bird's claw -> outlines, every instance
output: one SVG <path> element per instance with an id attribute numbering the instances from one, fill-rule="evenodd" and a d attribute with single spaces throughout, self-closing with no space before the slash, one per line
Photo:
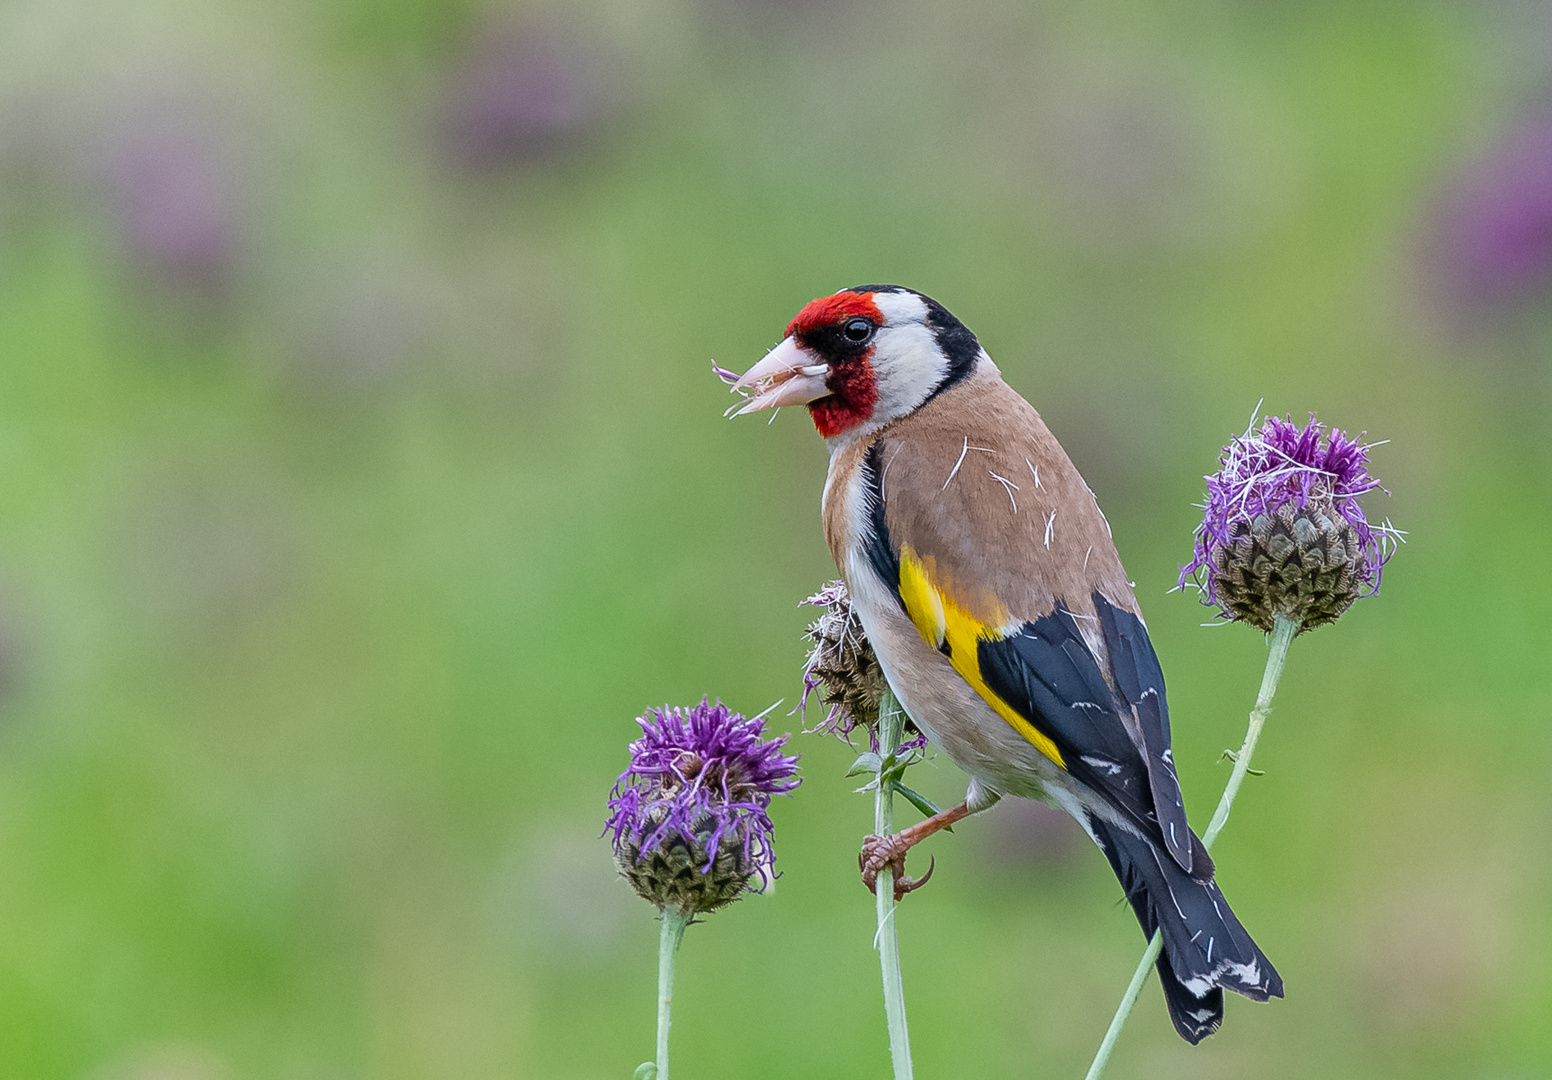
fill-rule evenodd
<path id="1" fill-rule="evenodd" d="M 904 863 L 906 855 L 912 845 L 902 840 L 898 833 L 888 836 L 868 835 L 865 839 L 858 859 L 863 882 L 870 892 L 876 892 L 876 883 L 879 872 L 888 866 L 892 871 L 894 897 L 897 902 L 929 881 L 935 869 L 935 858 L 930 861 L 928 872 L 920 878 L 912 878 L 905 873 Z"/>
<path id="2" fill-rule="evenodd" d="M 858 859 L 864 885 L 872 892 L 876 892 L 876 880 L 880 871 L 887 867 L 891 868 L 897 881 L 904 876 L 904 860 L 908 847 L 901 842 L 898 835 L 879 836 L 871 834 L 865 837 Z"/>
<path id="3" fill-rule="evenodd" d="M 926 884 L 932 876 L 935 870 L 935 855 L 929 858 L 929 869 L 926 874 L 919 878 L 913 878 L 897 872 L 894 877 L 895 901 L 899 902 L 906 894 L 915 890 Z"/>

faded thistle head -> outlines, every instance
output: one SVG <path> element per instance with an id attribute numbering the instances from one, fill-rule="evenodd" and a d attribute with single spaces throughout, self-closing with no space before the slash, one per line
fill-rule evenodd
<path id="1" fill-rule="evenodd" d="M 868 731 L 871 749 L 878 751 L 877 735 L 881 697 L 888 687 L 874 651 L 851 605 L 845 582 L 835 579 L 803 602 L 823 609 L 806 633 L 812 646 L 803 672 L 803 693 L 799 708 L 805 707 L 810 695 L 817 690 L 827 713 L 812 731 L 834 734 L 849 742 L 853 731 L 859 726 Z M 907 718 L 903 751 L 924 746 L 926 739 Z"/>
<path id="2" fill-rule="evenodd" d="M 1363 444 L 1310 418 L 1305 428 L 1275 416 L 1231 441 L 1223 451 L 1219 471 L 1206 477 L 1208 490 L 1191 562 L 1181 569 L 1179 584 L 1199 587 L 1204 605 L 1217 607 L 1221 618 L 1243 621 L 1271 633 L 1277 615 L 1291 619 L 1302 632 L 1335 620 L 1358 598 L 1377 592 L 1383 567 L 1402 535 L 1387 523 L 1371 525 L 1357 499 L 1380 485 L 1367 470 L 1369 444 Z"/>
<path id="3" fill-rule="evenodd" d="M 797 757 L 780 753 L 788 736 L 764 740 L 762 720 L 733 713 L 725 705 L 704 700 L 694 707 L 651 709 L 637 721 L 644 734 L 630 744 L 631 764 L 619 778 L 608 801 L 610 815 L 606 824 L 620 871 L 640 895 L 662 909 L 673 908 L 688 917 L 709 912 L 736 899 L 757 873 L 768 874 L 774 861 L 772 823 L 767 813 L 772 795 L 789 793 L 798 786 Z"/>

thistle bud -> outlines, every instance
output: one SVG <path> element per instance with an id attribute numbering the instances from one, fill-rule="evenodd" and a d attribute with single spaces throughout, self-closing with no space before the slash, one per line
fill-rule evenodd
<path id="1" fill-rule="evenodd" d="M 799 708 L 804 708 L 810 695 L 817 690 L 827 712 L 813 730 L 820 733 L 833 733 L 847 741 L 859 725 L 869 733 L 871 749 L 877 750 L 877 733 L 881 697 L 888 687 L 877 657 L 851 605 L 845 582 L 835 579 L 803 602 L 823 609 L 818 617 L 809 627 L 806 635 L 812 646 L 803 673 L 803 693 Z M 908 719 L 905 734 L 907 741 L 901 750 L 925 746 L 925 739 Z"/>
<path id="2" fill-rule="evenodd" d="M 774 861 L 773 826 L 766 812 L 773 794 L 787 794 L 798 786 L 797 757 L 780 754 L 788 736 L 763 741 L 763 723 L 704 700 L 689 710 L 665 707 L 637 718 L 644 735 L 630 744 L 631 764 L 619 778 L 609 800 L 610 815 L 606 824 L 620 872 L 640 895 L 661 909 L 673 909 L 686 918 L 714 910 L 737 899 L 756 875 L 769 876 Z"/>
<path id="3" fill-rule="evenodd" d="M 1179 583 L 1198 587 L 1204 604 L 1217 607 L 1221 618 L 1243 621 L 1271 633 L 1278 616 L 1289 618 L 1302 632 L 1335 620 L 1357 599 L 1377 592 L 1383 567 L 1402 535 L 1389 524 L 1370 525 L 1357 497 L 1380 486 L 1367 472 L 1367 446 L 1317 422 L 1312 415 L 1305 429 L 1275 416 L 1230 442 L 1222 454 L 1220 471 L 1205 478 L 1208 486 L 1203 522 L 1196 532 L 1192 562 L 1181 569 Z"/>

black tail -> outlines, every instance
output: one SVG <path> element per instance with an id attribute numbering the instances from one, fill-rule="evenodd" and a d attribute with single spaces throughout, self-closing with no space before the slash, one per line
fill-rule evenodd
<path id="1" fill-rule="evenodd" d="M 1192 1045 L 1216 1031 L 1223 1019 L 1223 989 L 1230 989 L 1259 1002 L 1284 995 L 1280 976 L 1238 922 L 1213 879 L 1197 880 L 1147 839 L 1089 816 L 1088 826 L 1108 858 L 1147 937 L 1162 927 L 1163 947 L 1156 966 L 1175 1030 Z"/>

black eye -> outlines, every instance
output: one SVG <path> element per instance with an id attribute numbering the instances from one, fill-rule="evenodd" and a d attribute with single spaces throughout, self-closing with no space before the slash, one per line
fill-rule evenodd
<path id="1" fill-rule="evenodd" d="M 859 343 L 866 341 L 873 334 L 875 327 L 868 319 L 856 318 L 847 322 L 842 330 L 844 335 L 850 342 Z"/>

